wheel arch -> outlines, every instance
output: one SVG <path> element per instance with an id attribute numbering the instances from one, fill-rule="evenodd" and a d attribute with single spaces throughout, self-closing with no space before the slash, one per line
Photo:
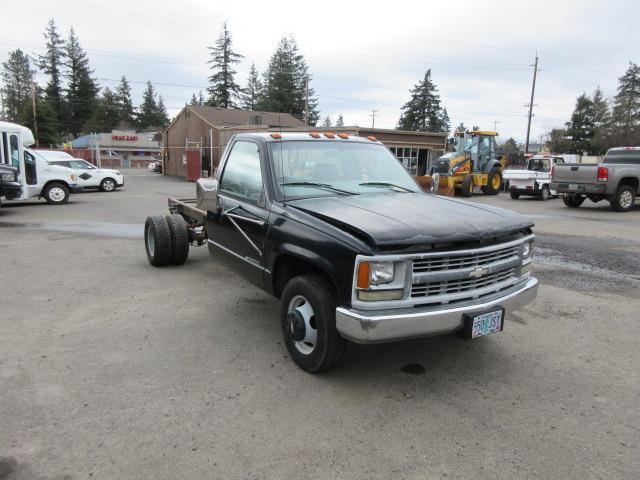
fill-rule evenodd
<path id="1" fill-rule="evenodd" d="M 285 286 L 290 279 L 303 274 L 316 274 L 325 277 L 338 295 L 340 291 L 336 281 L 332 266 L 325 260 L 313 253 L 305 250 L 299 251 L 294 251 L 287 249 L 278 254 L 273 264 L 271 271 L 271 287 L 274 295 L 279 299 Z"/>
<path id="2" fill-rule="evenodd" d="M 625 177 L 620 180 L 618 186 L 629 186 L 633 187 L 637 194 L 639 190 L 639 182 L 638 178 L 634 177 Z"/>

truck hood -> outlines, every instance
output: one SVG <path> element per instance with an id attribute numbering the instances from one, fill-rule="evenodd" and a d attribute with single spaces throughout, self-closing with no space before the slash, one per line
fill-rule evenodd
<path id="1" fill-rule="evenodd" d="M 530 219 L 511 211 L 476 203 L 472 203 L 452 198 L 420 193 L 382 193 L 349 196 L 303 199 L 286 202 L 291 206 L 323 220 L 364 239 L 376 246 L 384 247 L 456 242 L 485 239 L 531 227 L 533 223 Z"/>

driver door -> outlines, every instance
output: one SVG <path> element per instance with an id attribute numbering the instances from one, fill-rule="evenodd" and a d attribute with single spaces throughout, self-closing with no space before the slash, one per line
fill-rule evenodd
<path id="1" fill-rule="evenodd" d="M 214 257 L 258 286 L 262 286 L 265 267 L 264 254 L 264 247 L 268 225 L 269 211 L 266 207 L 263 177 L 263 166 L 258 144 L 250 141 L 236 141 L 232 147 L 224 167 L 218 186 L 218 194 L 217 211 L 208 211 L 208 231 L 209 241 Z"/>

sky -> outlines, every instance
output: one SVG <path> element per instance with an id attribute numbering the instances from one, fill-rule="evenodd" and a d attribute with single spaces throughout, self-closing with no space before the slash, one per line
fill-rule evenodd
<path id="1" fill-rule="evenodd" d="M 280 37 L 292 34 L 309 66 L 322 117 L 343 115 L 346 125 L 372 126 L 372 110 L 376 110 L 375 127 L 396 128 L 402 106 L 409 98 L 409 91 L 429 68 L 452 123 L 498 130 L 503 141 L 510 136 L 523 143 L 526 134 L 527 114 L 536 52 L 539 59 L 530 142 L 536 142 L 553 127 L 560 127 L 569 119 L 578 94 L 591 92 L 599 85 L 609 98 L 615 94 L 618 79 L 631 61 L 640 64 L 640 9 L 635 1 L 540 1 L 532 2 L 461 0 L 454 2 L 413 1 L 375 2 L 325 0 L 321 2 L 224 0 L 55 0 L 4 2 L 0 38 L 0 61 L 6 61 L 9 51 L 20 48 L 34 56 L 44 51 L 43 31 L 52 17 L 65 37 L 73 25 L 101 87 L 114 87 L 123 74 L 132 82 L 134 103 L 139 105 L 146 80 L 152 80 L 173 117 L 196 92 L 206 89 L 209 72 L 207 47 L 213 45 L 225 20 L 231 33 L 235 51 L 245 57 L 237 67 L 236 81 L 244 86 L 252 62 L 263 73 Z M 44 86 L 48 77 L 38 74 L 37 81 Z"/>

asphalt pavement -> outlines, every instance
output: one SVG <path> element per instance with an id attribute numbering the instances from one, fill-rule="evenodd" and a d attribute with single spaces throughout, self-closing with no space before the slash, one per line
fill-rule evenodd
<path id="1" fill-rule="evenodd" d="M 90 192 L 72 196 L 68 205 L 51 207 L 42 202 L 4 204 L 0 212 L 0 479 L 327 479 L 637 479 L 640 468 L 640 336 L 638 329 L 640 306 L 640 207 L 627 214 L 611 212 L 606 203 L 586 203 L 579 209 L 568 209 L 558 200 L 474 196 L 472 200 L 519 211 L 535 218 L 537 235 L 534 274 L 542 280 L 538 300 L 510 317 L 502 333 L 468 342 L 450 336 L 373 346 L 350 345 L 340 368 L 318 375 L 305 374 L 289 359 L 280 334 L 277 302 L 209 259 L 205 247 L 192 249 L 186 265 L 159 269 L 150 266 L 145 256 L 142 229 L 145 216 L 167 212 L 167 196 L 190 197 L 195 185 L 142 170 L 125 170 L 126 188 L 112 193 Z"/>

